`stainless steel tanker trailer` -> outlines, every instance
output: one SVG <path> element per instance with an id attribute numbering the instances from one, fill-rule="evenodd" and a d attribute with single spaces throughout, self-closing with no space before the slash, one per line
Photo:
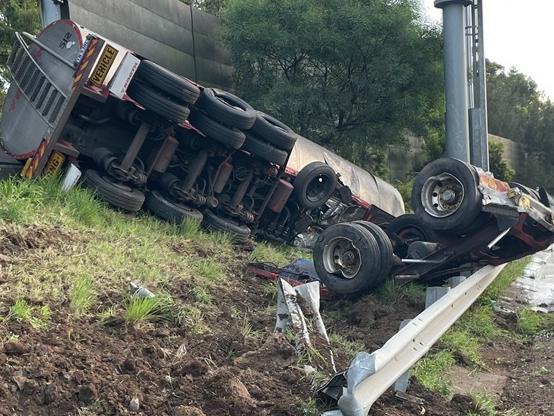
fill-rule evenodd
<path id="1" fill-rule="evenodd" d="M 99 197 L 115 207 L 132 212 L 145 208 L 161 218 L 176 222 L 191 218 L 201 221 L 210 229 L 231 233 L 238 240 L 246 240 L 253 232 L 280 241 L 291 242 L 299 235 L 315 235 L 330 225 L 346 221 L 363 220 L 385 223 L 405 212 L 401 196 L 393 187 L 333 153 L 298 135 L 281 122 L 266 114 L 256 111 L 247 103 L 230 93 L 219 89 L 203 87 L 70 20 L 57 20 L 35 37 L 26 33 L 19 33 L 7 63 L 12 78 L 0 122 L 0 138 L 6 154 L 1 161 L 4 172 L 20 171 L 22 176 L 29 178 L 61 172 L 66 178 L 82 171 L 82 183 L 95 191 Z"/>

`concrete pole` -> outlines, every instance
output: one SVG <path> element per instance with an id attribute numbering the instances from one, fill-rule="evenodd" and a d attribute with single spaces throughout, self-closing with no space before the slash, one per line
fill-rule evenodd
<path id="1" fill-rule="evenodd" d="M 56 0 L 39 0 L 39 3 L 43 28 L 47 26 L 55 21 L 62 19 L 62 14 L 61 5 L 64 1 Z"/>
<path id="2" fill-rule="evenodd" d="M 443 9 L 444 58 L 445 77 L 446 113 L 446 149 L 448 157 L 456 158 L 470 163 L 469 117 L 468 112 L 468 84 L 465 25 L 465 6 L 469 4 L 467 0 L 435 0 L 435 7 Z"/>
<path id="3" fill-rule="evenodd" d="M 479 39 L 479 48 L 478 52 L 479 58 L 479 92 L 480 92 L 478 105 L 481 114 L 480 149 L 481 149 L 480 156 L 481 158 L 479 166 L 486 171 L 489 171 L 488 126 L 487 89 L 487 82 L 486 65 L 484 25 L 483 8 L 483 1 L 479 0 L 478 5 Z"/>

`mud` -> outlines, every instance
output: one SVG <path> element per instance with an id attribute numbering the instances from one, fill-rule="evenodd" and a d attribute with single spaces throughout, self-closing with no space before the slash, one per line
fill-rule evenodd
<path id="1" fill-rule="evenodd" d="M 101 322 L 98 318 L 76 318 L 67 311 L 68 305 L 49 305 L 54 313 L 48 330 L 33 330 L 29 325 L 8 320 L 0 323 L 3 336 L 0 351 L 0 415 L 127 415 L 131 414 L 171 416 L 248 415 L 304 416 L 303 403 L 312 398 L 316 382 L 303 371 L 304 364 L 316 365 L 321 374 L 330 374 L 330 369 L 319 360 L 306 363 L 306 357 L 297 358 L 294 349 L 284 337 L 273 337 L 275 299 L 262 283 L 238 269 L 218 291 L 215 304 L 203 311 L 202 318 L 207 328 L 204 332 L 194 331 L 193 318 L 185 316 L 182 323 L 156 322 L 137 328 L 129 327 L 119 315 Z M 500 410 L 517 409 L 521 414 L 554 415 L 551 401 L 554 369 L 552 337 L 521 345 L 500 343 L 487 346 L 485 356 L 490 369 L 507 374 L 508 381 L 501 397 Z M 322 312 L 330 333 L 338 333 L 348 340 L 360 342 L 367 351 L 379 348 L 398 330 L 401 321 L 417 315 L 423 308 L 423 301 L 403 298 L 385 301 L 369 296 L 353 302 L 345 300 L 323 303 Z M 444 416 L 465 415 L 471 408 L 471 399 L 462 395 L 454 396 L 451 402 L 425 392 L 416 384 L 412 384 L 408 393 L 423 400 L 422 405 L 414 400 L 399 399 L 389 390 L 375 406 L 370 414 L 380 416 L 438 415 Z M 18 255 L 28 250 L 55 249 L 74 236 L 60 230 L 20 229 L 0 229 L 0 261 L 17 261 Z M 184 304 L 192 302 L 194 282 L 179 282 L 168 288 L 176 300 Z M 345 369 L 349 362 L 348 353 L 335 348 L 336 367 Z M 0 301 L 0 316 L 6 316 L 8 307 L 14 301 L 7 292 Z M 248 318 L 250 335 L 239 328 L 244 317 Z M 103 294 L 101 299 L 110 304 L 110 294 Z M 238 257 L 247 258 L 247 254 L 237 253 Z M 185 249 L 175 245 L 176 252 Z M 208 251 L 198 255 L 211 256 Z"/>

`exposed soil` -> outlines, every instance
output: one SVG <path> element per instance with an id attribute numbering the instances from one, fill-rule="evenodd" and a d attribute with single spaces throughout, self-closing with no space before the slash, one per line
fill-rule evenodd
<path id="1" fill-rule="evenodd" d="M 275 300 L 261 282 L 239 270 L 227 280 L 233 283 L 222 287 L 213 306 L 205 311 L 202 317 L 209 330 L 205 332 L 195 330 L 185 315 L 183 323 L 155 322 L 133 329 L 118 316 L 103 322 L 98 318 L 76 318 L 68 312 L 66 304 L 50 306 L 53 311 L 52 322 L 47 330 L 35 330 L 25 323 L 7 320 L 1 323 L 3 345 L 0 349 L 0 415 L 122 415 L 129 414 L 183 416 L 222 415 L 303 415 L 302 404 L 313 395 L 313 383 L 302 368 L 293 348 L 285 339 L 273 337 L 274 317 L 270 314 L 252 313 L 275 305 Z M 502 410 L 517 409 L 523 414 L 554 415 L 554 408 L 551 399 L 553 390 L 554 358 L 552 338 L 542 338 L 533 343 L 519 345 L 493 344 L 487 347 L 486 357 L 492 369 L 505 374 L 510 378 L 502 395 Z M 398 330 L 401 321 L 417 315 L 423 308 L 422 302 L 402 298 L 392 302 L 384 302 L 370 296 L 355 302 L 342 300 L 321 305 L 329 331 L 343 335 L 346 339 L 362 342 L 367 350 L 377 349 Z M 438 415 L 464 415 L 472 404 L 467 396 L 457 396 L 450 402 L 425 392 L 416 384 L 410 388 L 409 394 L 423 399 L 424 403 L 398 398 L 389 391 L 374 407 L 371 414 L 381 416 Z M 14 260 L 21 251 L 56 247 L 60 239 L 73 238 L 60 230 L 0 230 L 0 266 Z M 178 301 L 186 303 L 192 299 L 193 281 L 187 283 L 180 281 L 169 290 Z M 5 317 L 14 301 L 9 295 L 9 274 L 1 274 L 4 293 L 0 301 L 0 316 Z M 346 368 L 349 358 L 344 351 L 334 350 L 338 368 Z M 237 311 L 248 318 L 252 335 L 240 330 L 241 317 L 237 317 Z M 330 372 L 330 368 L 318 368 L 323 371 Z"/>

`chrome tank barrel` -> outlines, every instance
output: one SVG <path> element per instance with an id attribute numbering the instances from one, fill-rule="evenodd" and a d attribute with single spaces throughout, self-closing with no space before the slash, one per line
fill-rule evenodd
<path id="1" fill-rule="evenodd" d="M 299 136 L 287 166 L 288 169 L 297 172 L 310 163 L 316 161 L 321 161 L 326 163 L 334 169 L 340 176 L 340 180 L 351 189 L 352 193 L 358 198 L 387 212 L 395 216 L 401 215 L 405 213 L 405 209 L 403 200 L 398 190 L 391 185 L 325 148 L 303 137 Z"/>

